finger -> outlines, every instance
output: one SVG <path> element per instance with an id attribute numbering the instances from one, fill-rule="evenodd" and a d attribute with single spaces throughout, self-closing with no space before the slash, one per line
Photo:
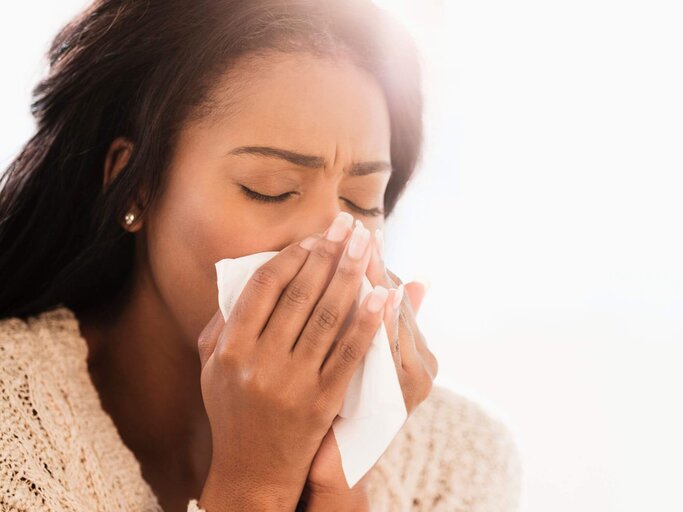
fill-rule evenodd
<path id="1" fill-rule="evenodd" d="M 323 294 L 315 306 L 293 349 L 293 357 L 311 364 L 319 370 L 325 357 L 336 338 L 343 334 L 345 324 L 349 323 L 351 319 L 352 308 L 358 296 L 359 291 L 370 256 L 369 245 L 370 233 L 363 225 L 361 221 L 357 220 L 356 225 L 334 274 Z"/>
<path id="2" fill-rule="evenodd" d="M 203 369 L 207 361 L 213 352 L 221 329 L 225 322 L 224 321 L 222 313 L 220 309 L 218 309 L 211 318 L 200 334 L 197 341 L 198 351 L 200 359 L 201 367 Z"/>
<path id="3" fill-rule="evenodd" d="M 224 350 L 228 340 L 224 334 L 230 332 L 234 335 L 230 338 L 239 340 L 243 348 L 255 343 L 272 312 L 284 289 L 297 274 L 304 264 L 309 256 L 310 244 L 302 242 L 289 245 L 259 267 L 251 276 L 244 287 L 234 305 L 217 341 L 218 349 Z M 238 345 L 230 348 L 237 349 Z"/>
<path id="4" fill-rule="evenodd" d="M 392 356 L 398 368 L 402 368 L 400 349 L 400 339 L 398 326 L 399 310 L 391 307 L 396 294 L 399 283 L 392 279 L 387 270 L 382 256 L 383 250 L 383 241 L 382 230 L 378 228 L 374 231 L 372 256 L 366 273 L 370 282 L 373 286 L 380 285 L 390 289 L 390 295 L 384 321 L 385 328 L 391 345 Z"/>
<path id="5" fill-rule="evenodd" d="M 409 301 L 405 300 L 405 289 L 402 294 L 395 316 L 388 312 L 384 322 L 392 347 L 392 355 L 395 362 L 400 361 L 398 368 L 410 368 L 417 364 L 421 364 L 419 360 L 419 355 L 412 331 L 413 322 L 410 321 L 406 312 L 402 310 Z M 402 280 L 385 266 L 382 256 L 383 239 L 380 229 L 377 229 L 373 238 L 373 254 L 368 267 L 367 275 L 373 285 L 379 284 L 395 290 L 403 284 Z M 409 314 L 414 315 L 411 308 Z"/>
<path id="6" fill-rule="evenodd" d="M 329 393 L 332 398 L 340 403 L 347 389 L 350 379 L 369 348 L 383 320 L 385 303 L 389 294 L 387 289 L 381 286 L 377 286 L 365 296 L 348 329 L 344 334 L 332 347 L 320 370 L 320 381 L 322 389 Z"/>
<path id="7" fill-rule="evenodd" d="M 403 336 L 403 332 L 409 333 L 405 343 L 401 345 L 403 366 L 408 371 L 418 369 L 423 366 L 434 379 L 438 371 L 438 363 L 435 356 L 428 348 L 424 336 L 419 328 L 415 319 L 416 314 L 414 310 L 410 299 L 405 300 L 405 292 L 402 304 L 402 310 L 400 316 L 400 335 Z M 404 286 L 408 287 L 409 283 Z"/>
<path id="8" fill-rule="evenodd" d="M 417 313 L 414 307 L 412 300 L 409 299 L 404 301 L 406 312 L 406 320 L 411 329 L 412 332 L 418 335 L 417 338 L 425 339 L 422 335 L 416 320 Z M 406 289 L 416 281 L 412 281 L 405 284 Z M 415 347 L 418 348 L 417 342 Z M 414 287 L 412 290 L 414 291 Z"/>
<path id="9" fill-rule="evenodd" d="M 402 362 L 400 346 L 401 342 L 399 334 L 399 321 L 400 307 L 404 291 L 403 284 L 397 288 L 390 289 L 390 295 L 387 301 L 387 306 L 385 309 L 385 316 L 384 321 L 393 359 L 397 369 L 402 369 Z"/>
<path id="10" fill-rule="evenodd" d="M 299 338 L 321 296 L 329 284 L 347 240 L 353 223 L 353 216 L 346 212 L 341 212 L 333 222 L 334 229 L 330 229 L 325 237 L 319 238 L 311 250 L 309 257 L 299 271 L 287 285 L 274 308 L 260 339 L 261 348 L 267 351 L 291 351 Z"/>
<path id="11" fill-rule="evenodd" d="M 386 272 L 389 276 L 396 284 L 397 287 L 400 284 L 404 284 L 402 280 L 394 273 L 392 271 L 385 267 L 385 270 Z"/>
<path id="12" fill-rule="evenodd" d="M 392 354 L 396 363 L 397 358 L 394 353 L 399 353 L 402 368 L 409 368 L 417 365 L 424 366 L 421 361 L 422 355 L 419 350 L 412 330 L 417 328 L 416 323 L 410 319 L 411 315 L 414 319 L 416 313 L 409 300 L 405 300 L 405 289 L 398 310 L 395 321 L 389 314 L 385 322 L 387 333 L 391 332 L 390 340 L 392 340 Z M 374 251 L 369 264 L 367 274 L 370 281 L 374 286 L 378 284 L 391 288 L 396 288 L 403 285 L 403 281 L 386 267 L 383 258 L 383 250 L 384 244 L 382 230 L 378 228 L 374 233 L 373 242 Z M 396 336 L 393 332 L 398 331 L 398 349 L 396 349 Z"/>
<path id="13" fill-rule="evenodd" d="M 425 338 L 415 320 L 415 314 L 410 300 L 405 300 L 404 307 L 407 312 L 404 316 L 405 324 L 408 325 L 411 333 L 412 342 L 410 349 L 415 356 L 410 362 L 414 364 L 419 361 L 432 377 L 435 378 L 438 372 L 438 363 L 434 354 L 429 349 Z"/>
<path id="14" fill-rule="evenodd" d="M 421 360 L 425 368 L 433 379 L 438 375 L 438 361 L 433 352 L 429 349 L 424 336 L 418 327 L 414 336 L 415 346 L 418 353 L 420 354 Z"/>
<path id="15" fill-rule="evenodd" d="M 381 233 L 381 229 L 376 229 L 372 238 L 372 246 L 373 248 L 370 261 L 367 269 L 366 274 L 370 282 L 373 286 L 380 285 L 389 288 L 395 287 L 388 274 L 387 275 L 385 264 L 381 254 L 380 245 L 384 243 L 377 239 L 383 237 L 377 233 Z"/>
<path id="16" fill-rule="evenodd" d="M 409 352 L 414 355 L 419 354 L 422 364 L 434 379 L 438 373 L 438 362 L 435 356 L 428 348 L 425 338 L 421 332 L 415 320 L 418 311 L 423 301 L 428 285 L 421 281 L 415 280 L 405 284 L 405 293 L 408 297 L 408 301 L 404 301 L 406 307 L 409 312 L 405 317 L 404 325 L 410 326 L 411 337 L 410 342 L 405 344 L 407 348 L 402 349 L 402 355 Z M 400 278 L 388 269 L 386 269 L 387 274 L 396 282 L 404 284 Z M 409 357 L 413 364 L 418 361 L 416 356 Z"/>
<path id="17" fill-rule="evenodd" d="M 411 281 L 405 285 L 406 289 L 406 293 L 410 300 L 411 305 L 416 315 L 418 313 L 426 291 L 426 289 L 423 283 L 416 281 Z"/>
<path id="18" fill-rule="evenodd" d="M 409 371 L 422 366 L 421 360 L 421 356 L 417 349 L 413 328 L 409 318 L 410 313 L 408 311 L 407 301 L 404 293 L 399 312 L 399 318 L 398 323 L 402 368 Z"/>

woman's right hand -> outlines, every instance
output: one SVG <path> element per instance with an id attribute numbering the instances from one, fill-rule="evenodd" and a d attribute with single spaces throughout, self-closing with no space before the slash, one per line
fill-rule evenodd
<path id="1" fill-rule="evenodd" d="M 363 300 L 342 333 L 340 329 L 353 306 L 370 258 L 370 233 L 358 222 L 347 245 L 353 217 L 343 211 L 323 236 L 319 234 L 309 250 L 298 243 L 288 246 L 256 270 L 241 293 L 227 321 L 217 312 L 200 335 L 198 345 L 202 368 L 201 379 L 202 394 L 212 433 L 212 456 L 211 469 L 200 498 L 200 505 L 209 512 L 221 510 L 294 510 L 305 484 L 310 465 L 323 439 L 340 409 L 350 380 L 382 322 L 387 290 L 378 286 Z"/>

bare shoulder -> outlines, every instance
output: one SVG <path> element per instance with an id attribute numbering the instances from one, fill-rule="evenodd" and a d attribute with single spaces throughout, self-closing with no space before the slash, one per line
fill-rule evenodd
<path id="1" fill-rule="evenodd" d="M 427 399 L 415 409 L 376 466 L 378 475 L 384 477 L 384 482 L 400 482 L 402 490 L 396 492 L 409 494 L 401 498 L 401 506 L 409 510 L 466 510 L 470 512 L 512 512 L 518 510 L 519 505 L 522 467 L 520 455 L 514 436 L 505 423 L 476 402 L 445 387 L 434 385 Z"/>

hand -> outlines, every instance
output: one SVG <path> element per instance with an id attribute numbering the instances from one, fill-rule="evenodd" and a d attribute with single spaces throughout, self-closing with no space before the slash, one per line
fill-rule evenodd
<path id="1" fill-rule="evenodd" d="M 348 487 L 343 471 L 340 453 L 333 430 L 330 428 L 327 432 L 320 447 L 315 455 L 302 497 L 307 511 L 311 512 L 315 510 L 327 511 L 338 510 L 369 510 L 367 483 L 369 479 L 370 472 L 366 473 L 352 488 Z"/>
<path id="2" fill-rule="evenodd" d="M 391 289 L 385 310 L 384 321 L 389 340 L 392 345 L 392 353 L 407 410 L 409 415 L 428 395 L 438 371 L 438 363 L 436 357 L 427 347 L 424 337 L 418 327 L 415 319 L 426 290 L 420 282 L 403 283 L 396 275 L 386 269 L 383 261 L 380 243 L 372 242 L 373 249 L 366 275 L 373 285 L 381 285 Z M 317 493 L 328 495 L 336 493 L 342 495 L 357 490 L 363 493 L 370 471 L 350 490 L 341 467 L 341 457 L 331 428 L 326 435 L 313 461 L 306 483 L 306 492 L 313 495 Z M 404 289 L 409 301 L 402 297 L 398 310 L 391 307 L 393 298 L 400 294 Z"/>
<path id="3" fill-rule="evenodd" d="M 365 230 L 365 247 L 354 258 L 345 250 L 350 225 L 341 215 L 328 231 L 329 237 L 317 237 L 308 249 L 296 243 L 285 248 L 255 271 L 241 293 L 227 321 L 217 312 L 199 337 L 198 346 L 202 369 L 201 378 L 202 396 L 212 432 L 212 458 L 210 472 L 200 498 L 200 505 L 208 509 L 219 509 L 228 505 L 233 509 L 238 498 L 244 509 L 294 509 L 305 483 L 311 462 L 341 406 L 349 382 L 384 318 L 384 301 L 380 299 L 377 310 L 368 309 L 369 296 L 353 314 L 347 329 L 342 334 L 336 318 L 347 318 L 370 259 L 369 231 Z"/>
<path id="4" fill-rule="evenodd" d="M 391 289 L 387 304 L 403 288 L 404 292 L 398 309 L 394 309 L 389 305 L 386 309 L 384 321 L 388 336 L 392 346 L 392 352 L 408 413 L 409 415 L 428 396 L 438 373 L 438 360 L 429 349 L 425 338 L 417 325 L 416 316 L 426 291 L 423 284 L 416 281 L 405 283 L 385 266 L 382 255 L 381 244 L 373 243 L 373 252 L 367 271 L 367 277 L 373 285 L 381 285 Z"/>

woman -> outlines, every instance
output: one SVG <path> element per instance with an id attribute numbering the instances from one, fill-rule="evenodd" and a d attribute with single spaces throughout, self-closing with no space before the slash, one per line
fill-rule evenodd
<path id="1" fill-rule="evenodd" d="M 143 1 L 97 0 L 58 34 L 49 50 L 50 74 L 33 91 L 37 131 L 6 171 L 0 197 L 0 336 L 2 401 L 2 506 L 11 510 L 379 510 L 515 510 L 519 483 L 518 455 L 506 427 L 471 402 L 431 383 L 439 368 L 414 321 L 423 290 L 386 270 L 381 254 L 381 228 L 415 170 L 422 142 L 422 107 L 418 61 L 413 41 L 383 12 L 366 0 Z M 409 418 L 380 460 L 353 489 L 347 486 L 331 426 L 350 378 L 382 321 L 386 324 Z M 227 322 L 217 310 L 215 261 L 263 251 L 280 251 L 251 278 Z M 375 288 L 361 305 L 345 333 L 339 331 L 365 273 Z"/>

